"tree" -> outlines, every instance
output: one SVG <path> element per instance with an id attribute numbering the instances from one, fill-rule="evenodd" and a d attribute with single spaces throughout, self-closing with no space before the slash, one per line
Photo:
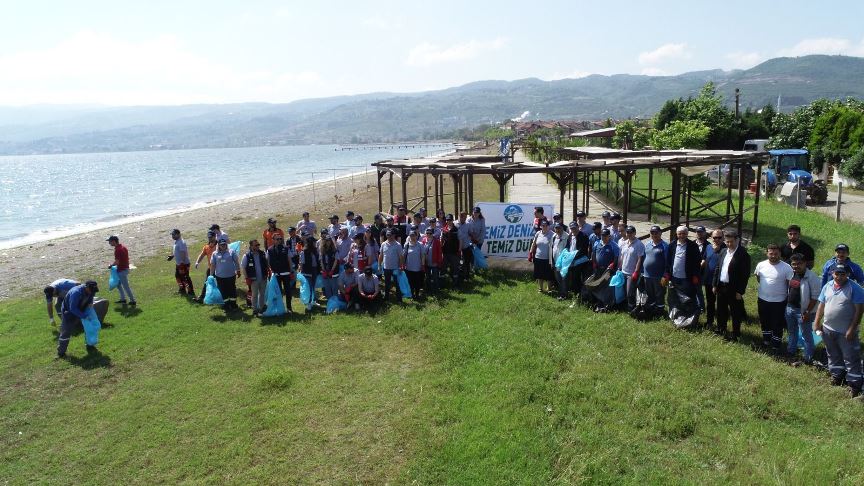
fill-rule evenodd
<path id="1" fill-rule="evenodd" d="M 773 134 L 768 145 L 771 148 L 807 148 L 809 143 L 816 119 L 838 103 L 823 98 L 815 100 L 809 104 L 799 108 L 790 114 L 777 113 L 772 122 L 772 128 Z"/>
<path id="2" fill-rule="evenodd" d="M 678 100 L 667 100 L 654 118 L 654 128 L 658 130 L 664 129 L 673 121 L 679 119 L 679 113 L 681 112 L 681 108 L 685 102 L 683 99 L 679 98 Z"/>
<path id="3" fill-rule="evenodd" d="M 864 148 L 856 152 L 842 163 L 839 170 L 842 175 L 856 180 L 860 182 L 864 181 Z"/>
<path id="4" fill-rule="evenodd" d="M 697 149 L 705 149 L 711 130 L 703 122 L 696 120 L 683 121 L 677 120 L 672 122 L 664 129 L 655 132 L 652 141 L 652 145 L 657 149 L 680 149 L 684 148 Z"/>
<path id="5" fill-rule="evenodd" d="M 637 128 L 636 124 L 631 120 L 624 120 L 617 125 L 615 134 L 612 138 L 612 146 L 617 148 L 626 149 L 634 149 L 634 144 L 633 140 L 635 132 Z"/>
<path id="6" fill-rule="evenodd" d="M 697 121 L 709 129 L 709 134 L 703 146 L 714 149 L 733 148 L 740 148 L 739 142 L 741 131 L 739 122 L 735 118 L 733 112 L 725 106 L 723 97 L 717 94 L 715 86 L 712 82 L 708 82 L 701 89 L 698 95 L 694 98 L 671 100 L 667 101 L 655 117 L 654 125 L 657 130 L 666 130 L 674 121 Z"/>

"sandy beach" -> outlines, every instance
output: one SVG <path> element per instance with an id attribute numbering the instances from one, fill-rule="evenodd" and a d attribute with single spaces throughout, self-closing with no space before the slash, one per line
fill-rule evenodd
<path id="1" fill-rule="evenodd" d="M 375 171 L 371 169 L 367 174 L 361 173 L 345 177 L 334 180 L 315 183 L 313 204 L 313 187 L 308 185 L 190 210 L 174 214 L 22 246 L 0 250 L 0 300 L 31 294 L 58 278 L 82 278 L 107 275 L 107 267 L 113 260 L 113 250 L 105 240 L 108 235 L 116 234 L 129 249 L 132 266 L 152 255 L 169 254 L 172 242 L 169 233 L 174 228 L 181 229 L 194 259 L 205 239 L 207 228 L 215 222 L 231 234 L 232 228 L 247 226 L 250 220 L 271 217 L 282 218 L 278 225 L 283 229 L 295 224 L 303 210 L 308 210 L 320 226 L 326 222 L 326 217 L 335 211 L 341 217 L 345 210 L 361 200 L 377 202 Z"/>

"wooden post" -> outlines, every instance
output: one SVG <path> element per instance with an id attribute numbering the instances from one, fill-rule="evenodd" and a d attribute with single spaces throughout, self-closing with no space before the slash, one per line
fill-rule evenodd
<path id="1" fill-rule="evenodd" d="M 572 170 L 570 178 L 571 178 L 571 190 L 572 212 L 572 221 L 576 221 L 576 214 L 578 210 L 577 199 L 577 172 L 574 166 Z"/>
<path id="2" fill-rule="evenodd" d="M 841 210 L 843 186 L 842 181 L 838 181 L 838 192 L 836 206 L 836 210 L 835 221 L 839 223 L 841 216 Z"/>
<path id="3" fill-rule="evenodd" d="M 458 194 L 459 196 L 458 185 L 458 175 L 454 172 L 451 176 L 453 184 L 453 200 L 454 214 L 454 218 L 458 218 L 459 208 L 459 199 Z"/>
<path id="4" fill-rule="evenodd" d="M 468 189 L 468 202 L 467 206 L 469 210 L 473 210 L 474 204 L 474 175 L 470 169 L 467 175 L 468 181 L 467 187 Z"/>
<path id="5" fill-rule="evenodd" d="M 584 176 L 583 189 L 583 211 L 588 215 L 590 208 L 590 198 L 591 180 L 593 176 L 593 172 L 586 171 Z"/>
<path id="6" fill-rule="evenodd" d="M 632 183 L 632 172 L 626 168 L 624 176 L 624 189 L 623 212 L 623 222 L 628 223 L 629 212 L 630 208 L 631 193 Z"/>
<path id="7" fill-rule="evenodd" d="M 402 200 L 401 205 L 405 207 L 407 212 L 408 208 L 407 188 L 408 180 L 411 174 L 407 172 L 403 169 L 402 171 L 401 184 Z"/>
<path id="8" fill-rule="evenodd" d="M 503 179 L 503 173 L 499 178 L 499 174 L 495 174 L 495 178 L 498 184 L 499 188 L 499 202 L 505 202 L 505 188 L 506 180 Z"/>
<path id="9" fill-rule="evenodd" d="M 653 204 L 654 200 L 653 195 L 653 168 L 649 168 L 648 171 L 648 204 L 647 217 L 648 221 L 652 221 L 653 209 Z"/>
<path id="10" fill-rule="evenodd" d="M 751 238 L 755 238 L 757 232 L 758 214 L 760 199 L 760 194 L 761 190 L 758 178 L 756 181 L 755 203 L 754 207 L 752 229 Z M 759 161 L 756 174 L 761 174 L 762 167 L 762 163 Z"/>
<path id="11" fill-rule="evenodd" d="M 744 208 L 744 203 L 746 184 L 746 172 L 743 166 L 739 168 L 739 175 L 738 188 L 739 192 L 738 199 L 738 213 L 737 230 L 740 239 L 743 230 Z"/>
<path id="12" fill-rule="evenodd" d="M 384 174 L 381 170 L 376 169 L 377 175 L 377 181 L 378 203 L 378 209 L 379 213 L 383 211 L 383 205 L 382 188 L 381 179 Z"/>
<path id="13" fill-rule="evenodd" d="M 692 177 L 687 176 L 687 193 L 685 209 L 685 224 L 689 229 L 690 224 L 692 197 Z"/>
<path id="14" fill-rule="evenodd" d="M 423 171 L 423 208 L 427 209 L 427 214 L 428 212 L 428 182 L 427 173 Z"/>
<path id="15" fill-rule="evenodd" d="M 389 215 L 394 213 L 393 209 L 394 203 L 393 180 L 393 174 L 392 169 L 389 173 L 389 189 L 390 203 L 390 207 L 388 211 Z"/>
<path id="16" fill-rule="evenodd" d="M 670 202 L 671 209 L 670 212 L 670 241 L 674 241 L 676 237 L 676 230 L 679 225 L 680 221 L 681 184 L 681 167 L 674 167 L 672 185 L 672 196 Z"/>

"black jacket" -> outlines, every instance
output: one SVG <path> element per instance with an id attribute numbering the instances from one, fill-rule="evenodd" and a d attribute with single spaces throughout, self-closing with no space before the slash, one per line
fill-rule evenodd
<path id="1" fill-rule="evenodd" d="M 695 276 L 701 277 L 701 254 L 697 243 L 691 240 L 687 240 L 685 256 L 685 273 L 688 280 Z M 676 239 L 670 243 L 666 257 L 666 273 L 671 279 L 673 275 L 673 265 L 678 244 L 678 240 Z"/>
<path id="2" fill-rule="evenodd" d="M 736 250 L 729 265 L 729 285 L 733 287 L 736 293 L 744 295 L 751 273 L 751 259 L 745 248 L 739 245 Z M 719 253 L 716 267 L 713 279 L 713 287 L 718 287 L 720 283 L 720 277 L 724 260 L 728 252 L 728 248 L 723 248 Z"/>

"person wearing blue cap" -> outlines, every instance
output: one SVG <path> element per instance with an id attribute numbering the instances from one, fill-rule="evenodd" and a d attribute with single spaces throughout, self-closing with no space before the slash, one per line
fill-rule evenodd
<path id="1" fill-rule="evenodd" d="M 80 325 L 82 319 L 85 319 L 88 308 L 92 306 L 93 300 L 95 295 L 99 290 L 97 282 L 90 280 L 85 283 L 74 287 L 67 292 L 63 300 L 61 308 L 61 327 L 58 341 L 57 354 L 58 358 L 65 358 L 70 338 L 75 329 Z M 88 354 L 95 352 L 95 346 L 87 345 Z"/>
<path id="2" fill-rule="evenodd" d="M 854 263 L 849 256 L 850 250 L 848 245 L 842 243 L 835 246 L 835 257 L 829 260 L 823 265 L 822 274 L 822 286 L 826 284 L 832 279 L 834 267 L 839 264 L 845 265 L 847 272 L 848 278 L 852 280 L 860 285 L 864 285 L 864 274 L 860 266 Z"/>
<path id="3" fill-rule="evenodd" d="M 841 262 L 833 267 L 832 274 L 833 280 L 824 285 L 818 299 L 820 303 L 816 312 L 814 327 L 817 333 L 821 332 L 828 359 L 828 365 L 833 385 L 838 386 L 845 382 L 849 386 L 852 397 L 861 395 L 862 381 L 861 347 L 858 329 L 864 309 L 864 291 L 857 283 L 849 281 L 847 267 Z"/>

